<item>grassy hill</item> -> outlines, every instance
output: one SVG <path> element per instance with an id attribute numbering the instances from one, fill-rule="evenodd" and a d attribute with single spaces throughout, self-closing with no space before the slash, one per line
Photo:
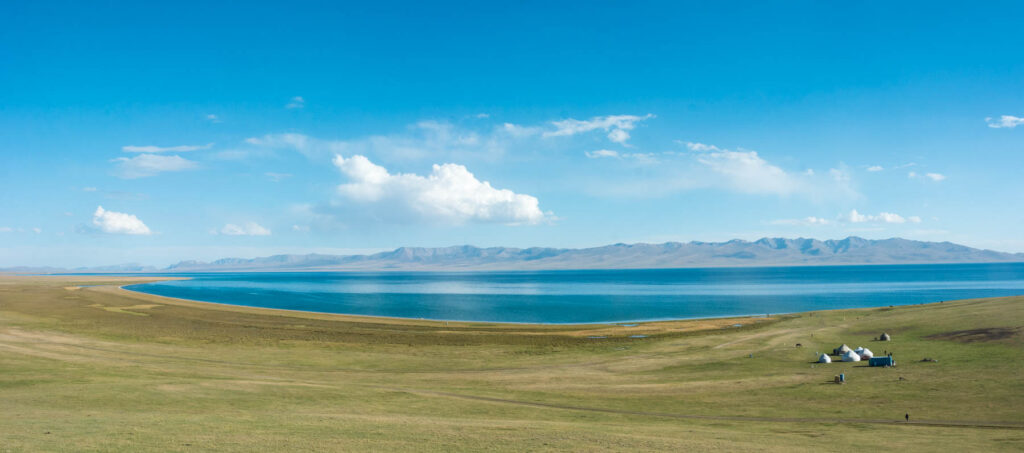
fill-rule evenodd
<path id="1" fill-rule="evenodd" d="M 138 278 L 80 277 L 0 277 L 0 451 L 74 450 L 78 451 L 323 450 L 507 451 L 738 450 L 927 450 L 950 449 L 1020 451 L 1024 446 L 1024 366 L 1024 296 L 901 307 L 814 312 L 788 316 L 648 323 L 632 326 L 540 326 L 395 320 L 220 306 L 125 292 L 116 287 Z M 815 364 L 816 352 L 828 351 L 842 343 L 895 353 L 897 368 L 868 368 L 865 363 Z M 871 341 L 884 331 L 893 335 L 893 342 Z M 838 373 L 846 373 L 847 385 L 830 383 Z"/>

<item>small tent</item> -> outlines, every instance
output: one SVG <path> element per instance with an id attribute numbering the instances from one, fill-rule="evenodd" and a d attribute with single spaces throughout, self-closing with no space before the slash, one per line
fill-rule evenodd
<path id="1" fill-rule="evenodd" d="M 827 355 L 828 354 L 822 353 L 818 359 L 818 363 L 831 363 L 831 358 Z"/>
<path id="2" fill-rule="evenodd" d="M 851 350 L 849 350 L 842 355 L 842 362 L 857 362 L 861 361 L 861 357 L 856 353 Z"/>
<path id="3" fill-rule="evenodd" d="M 847 352 L 851 351 L 851 349 L 845 344 L 844 344 L 839 347 L 834 349 L 833 352 L 834 355 L 841 355 L 846 353 Z"/>
<path id="4" fill-rule="evenodd" d="M 859 351 L 854 351 L 863 359 L 869 359 L 873 357 L 873 352 L 866 348 L 857 348 L 861 350 Z"/>
<path id="5" fill-rule="evenodd" d="M 891 341 L 891 338 L 889 334 L 885 333 L 883 333 L 879 338 L 880 341 Z"/>

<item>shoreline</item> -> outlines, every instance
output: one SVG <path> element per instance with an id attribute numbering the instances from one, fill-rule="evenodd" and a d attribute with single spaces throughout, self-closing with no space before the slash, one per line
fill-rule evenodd
<path id="1" fill-rule="evenodd" d="M 627 321 L 618 321 L 583 323 L 539 323 L 444 320 L 336 313 L 241 305 L 205 301 L 165 296 L 127 289 L 125 286 L 163 281 L 187 280 L 191 277 L 162 276 L 158 277 L 94 275 L 44 275 L 24 276 L 0 275 L 0 285 L 5 280 L 52 281 L 66 280 L 68 290 L 77 289 L 110 293 L 143 301 L 211 310 L 333 321 L 372 324 L 413 325 L 431 327 L 473 328 L 486 327 L 512 331 L 528 330 L 542 332 L 586 332 L 597 331 L 604 333 L 612 330 L 638 334 L 653 333 L 645 330 L 653 330 L 662 332 L 688 330 L 690 326 L 702 331 L 712 325 L 716 328 L 736 328 L 735 323 L 745 327 L 777 320 L 783 317 L 792 317 L 811 313 L 868 310 L 884 308 L 916 307 L 966 301 L 973 301 L 1021 296 L 1017 295 L 948 300 L 911 304 L 871 307 L 859 307 L 771 313 L 767 317 L 763 314 Z M 85 285 L 75 283 L 99 283 Z"/>
<path id="2" fill-rule="evenodd" d="M 851 310 L 867 310 L 887 308 L 926 306 L 965 301 L 973 301 L 1006 297 L 1018 297 L 1024 294 L 1007 296 L 948 300 L 910 304 L 869 307 L 836 308 L 831 309 L 728 316 L 714 316 L 686 318 L 617 321 L 582 323 L 549 323 L 453 320 L 350 314 L 242 305 L 181 298 L 148 293 L 125 288 L 132 285 L 174 280 L 186 280 L 191 279 L 186 277 L 166 277 L 114 286 L 110 285 L 101 285 L 93 288 L 113 288 L 117 292 L 137 299 L 179 304 L 206 309 L 229 311 L 240 311 L 259 314 L 275 315 L 354 322 L 396 324 L 408 325 L 412 324 L 439 327 L 501 327 L 510 329 L 525 328 L 564 330 L 584 328 L 605 329 L 613 328 L 662 327 L 675 326 L 688 323 L 712 322 L 716 324 L 726 324 L 721 327 L 732 327 L 736 324 L 746 327 L 750 325 L 779 318 L 822 312 L 835 312 Z"/>
<path id="3" fill-rule="evenodd" d="M 90 287 L 88 289 L 122 295 L 138 300 L 210 310 L 237 312 L 270 316 L 285 316 L 294 318 L 370 324 L 401 325 L 411 325 L 438 328 L 475 328 L 484 327 L 503 330 L 517 334 L 543 334 L 564 333 L 582 336 L 594 334 L 630 334 L 655 335 L 663 333 L 732 328 L 737 324 L 744 328 L 780 319 L 776 317 L 754 316 L 713 317 L 631 322 L 627 321 L 604 323 L 525 323 L 442 320 L 333 313 L 240 305 L 211 302 L 157 295 L 131 290 L 123 287 L 138 283 L 130 283 L 125 285 L 105 285 Z M 780 313 L 779 316 L 790 315 Z"/>

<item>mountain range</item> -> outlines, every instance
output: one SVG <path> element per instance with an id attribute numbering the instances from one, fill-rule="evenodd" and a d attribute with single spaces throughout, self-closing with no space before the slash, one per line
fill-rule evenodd
<path id="1" fill-rule="evenodd" d="M 580 269 L 619 269 L 772 266 L 1020 262 L 1024 262 L 1024 253 L 1007 253 L 973 248 L 948 242 L 925 242 L 898 238 L 871 240 L 858 237 L 848 237 L 840 240 L 765 238 L 755 241 L 733 240 L 725 242 L 670 242 L 659 244 L 619 244 L 579 249 L 534 247 L 524 248 L 459 246 L 435 248 L 403 247 L 390 251 L 367 255 L 328 255 L 324 254 L 280 255 L 248 259 L 226 258 L 211 262 L 183 261 L 162 269 L 135 264 L 71 269 L 21 267 L 2 269 L 7 272 L 36 272 L 40 273 L 71 272 L 125 273 L 144 272 L 172 273 L 238 271 L 384 271 L 391 270 L 426 271 L 551 270 Z"/>

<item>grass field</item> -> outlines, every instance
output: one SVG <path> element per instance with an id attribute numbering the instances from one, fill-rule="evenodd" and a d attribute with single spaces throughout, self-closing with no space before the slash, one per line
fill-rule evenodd
<path id="1" fill-rule="evenodd" d="M 636 326 L 545 326 L 431 322 L 303 313 L 213 305 L 132 293 L 116 287 L 139 279 L 108 277 L 6 277 L 0 277 L 0 451 L 233 451 L 284 450 L 524 451 L 723 450 L 850 451 L 867 449 L 925 451 L 1022 451 L 1024 442 L 1024 296 L 888 308 L 829 311 L 770 317 L 647 323 Z M 842 343 L 895 353 L 897 368 L 870 368 L 864 363 L 813 364 L 817 351 L 828 351 Z M 893 342 L 872 341 L 884 331 L 893 335 Z M 846 385 L 830 383 L 839 372 L 847 375 Z"/>

